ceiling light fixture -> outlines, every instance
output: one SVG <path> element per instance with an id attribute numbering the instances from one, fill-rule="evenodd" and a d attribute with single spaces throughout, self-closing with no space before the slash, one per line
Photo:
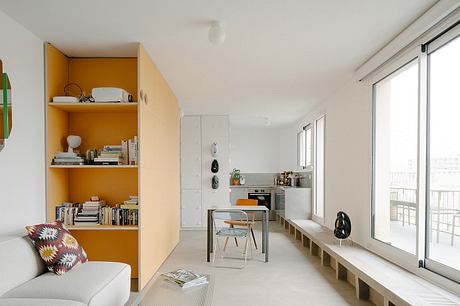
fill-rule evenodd
<path id="1" fill-rule="evenodd" d="M 209 28 L 208 37 L 209 41 L 214 45 L 220 45 L 224 43 L 226 36 L 225 30 L 224 29 L 222 25 L 219 21 L 212 21 Z"/>

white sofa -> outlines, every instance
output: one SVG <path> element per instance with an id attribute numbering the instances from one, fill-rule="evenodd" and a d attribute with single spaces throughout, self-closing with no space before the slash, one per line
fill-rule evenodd
<path id="1" fill-rule="evenodd" d="M 0 306 L 56 306 L 60 305 L 73 306 L 87 305 L 92 306 L 111 306 L 124 305 L 129 300 L 131 269 L 127 264 L 111 262 L 88 262 L 77 267 L 61 276 L 48 272 L 40 257 L 26 236 L 0 241 Z"/>

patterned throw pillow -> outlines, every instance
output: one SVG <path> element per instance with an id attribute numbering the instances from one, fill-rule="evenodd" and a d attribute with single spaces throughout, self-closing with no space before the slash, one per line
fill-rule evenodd
<path id="1" fill-rule="evenodd" d="M 87 256 L 83 248 L 79 245 L 77 241 L 63 225 L 62 222 L 58 222 L 41 224 L 26 227 L 29 237 L 50 271 L 56 274 L 61 275 L 67 272 L 76 266 L 87 261 Z"/>

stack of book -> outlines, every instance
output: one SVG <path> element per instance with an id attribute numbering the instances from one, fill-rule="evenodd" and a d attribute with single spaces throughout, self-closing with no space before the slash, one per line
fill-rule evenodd
<path id="1" fill-rule="evenodd" d="M 117 165 L 121 163 L 123 159 L 122 154 L 122 145 L 107 145 L 103 147 L 98 156 L 94 160 L 94 164 L 107 165 Z"/>
<path id="2" fill-rule="evenodd" d="M 53 160 L 53 164 L 56 165 L 83 165 L 85 161 L 84 158 L 80 157 L 77 153 L 71 152 L 57 152 L 54 157 Z"/>
<path id="3" fill-rule="evenodd" d="M 77 225 L 84 225 L 82 226 L 88 225 L 88 226 L 100 224 L 100 208 L 105 205 L 105 201 L 94 198 L 92 200 L 84 202 L 80 210 L 77 214 L 74 219 L 74 224 Z"/>
<path id="4" fill-rule="evenodd" d="M 173 283 L 184 289 L 200 285 L 207 284 L 208 282 L 207 277 L 203 275 L 197 274 L 191 271 L 183 269 L 178 269 L 178 270 L 162 274 L 166 281 Z"/>
<path id="5" fill-rule="evenodd" d="M 78 203 L 66 202 L 56 207 L 56 221 L 60 221 L 64 223 L 64 225 L 73 225 L 75 216 L 76 216 L 80 209 L 80 204 Z"/>
<path id="6" fill-rule="evenodd" d="M 128 200 L 125 200 L 120 206 L 120 208 L 125 209 L 138 209 L 138 196 L 134 196 L 130 195 Z"/>

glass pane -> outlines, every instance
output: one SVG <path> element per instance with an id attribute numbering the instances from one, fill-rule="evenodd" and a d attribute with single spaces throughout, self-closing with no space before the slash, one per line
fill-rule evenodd
<path id="1" fill-rule="evenodd" d="M 308 126 L 305 131 L 306 136 L 306 146 L 305 144 L 306 150 L 306 166 L 311 166 L 312 164 L 312 135 L 311 128 L 312 127 Z"/>
<path id="2" fill-rule="evenodd" d="M 418 92 L 418 61 L 414 60 L 374 85 L 375 104 L 374 109 L 375 114 L 374 121 L 375 130 L 374 149 L 374 187 L 373 191 L 374 199 L 373 208 L 374 215 L 373 222 L 374 238 L 415 255 L 416 249 L 416 218 L 417 204 L 416 200 L 417 182 Z"/>
<path id="3" fill-rule="evenodd" d="M 298 153 L 297 151 L 298 159 L 298 166 L 301 167 L 305 167 L 305 145 L 304 147 L 305 139 L 304 132 L 303 130 L 297 134 L 297 141 Z"/>
<path id="4" fill-rule="evenodd" d="M 324 158 L 325 134 L 325 118 L 321 116 L 316 122 L 316 135 L 315 174 L 315 216 L 322 218 L 324 217 Z"/>
<path id="5" fill-rule="evenodd" d="M 460 93 L 459 89 L 460 79 L 459 75 L 460 67 L 460 37 L 456 39 L 429 55 L 430 104 L 429 182 L 428 213 L 428 258 L 454 268 L 460 271 L 460 140 Z"/>

